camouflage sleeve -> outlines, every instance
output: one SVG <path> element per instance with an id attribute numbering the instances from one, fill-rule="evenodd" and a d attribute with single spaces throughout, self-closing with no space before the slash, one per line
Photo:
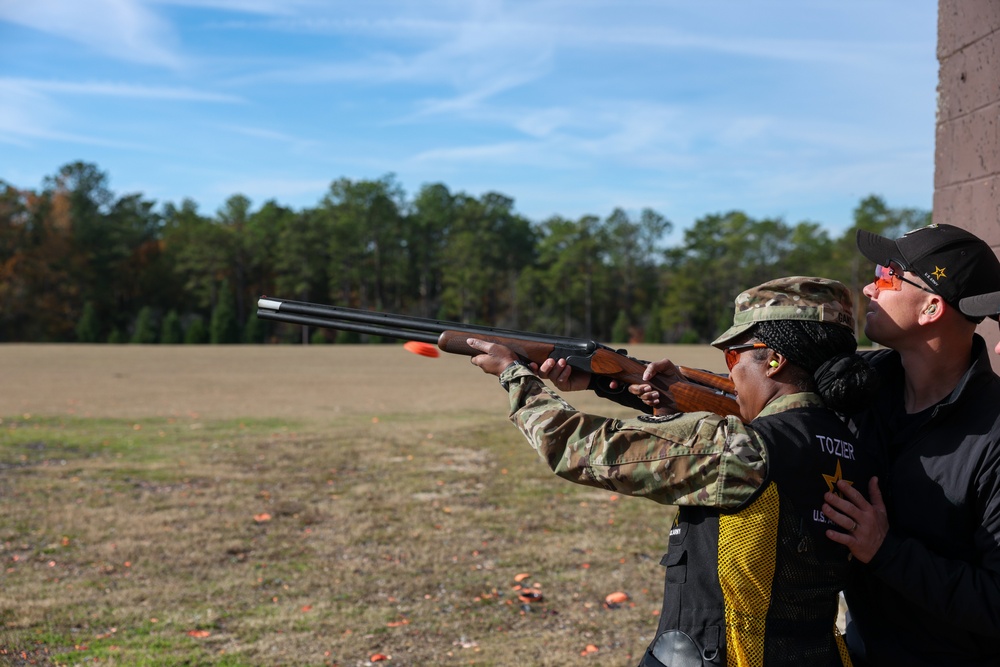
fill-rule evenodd
<path id="1" fill-rule="evenodd" d="M 625 420 L 607 418 L 579 412 L 545 386 L 542 380 L 523 367 L 515 367 L 504 372 L 503 379 L 509 383 L 510 418 L 556 475 L 577 483 L 607 489 L 623 494 L 646 497 L 664 504 L 711 506 L 721 508 L 736 508 L 751 497 L 764 480 L 766 471 L 765 449 L 758 435 L 734 417 L 724 417 L 707 412 L 685 413 L 662 418 L 646 416 Z"/>

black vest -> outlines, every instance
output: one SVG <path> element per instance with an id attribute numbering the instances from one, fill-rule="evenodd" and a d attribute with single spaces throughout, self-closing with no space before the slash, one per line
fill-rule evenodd
<path id="1" fill-rule="evenodd" d="M 667 568 L 664 601 L 657 635 L 641 662 L 641 667 L 700 667 L 708 665 L 741 665 L 829 667 L 851 665 L 843 643 L 835 629 L 839 600 L 838 593 L 845 588 L 849 574 L 848 550 L 825 537 L 825 529 L 835 527 L 820 513 L 824 494 L 842 477 L 866 495 L 868 480 L 874 474 L 873 457 L 858 449 L 848 428 L 831 410 L 815 407 L 794 409 L 756 419 L 750 425 L 766 445 L 767 477 L 752 498 L 737 509 L 724 512 L 714 508 L 681 506 L 670 533 L 669 550 L 660 563 Z"/>

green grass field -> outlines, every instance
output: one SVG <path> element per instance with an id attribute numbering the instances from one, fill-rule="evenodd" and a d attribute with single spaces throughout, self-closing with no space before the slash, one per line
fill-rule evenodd
<path id="1" fill-rule="evenodd" d="M 494 381 L 460 357 L 419 358 L 393 346 L 298 348 L 186 348 L 83 346 L 2 346 L 0 363 L 9 378 L 0 400 L 0 563 L 0 664 L 227 665 L 635 665 L 656 628 L 662 588 L 661 557 L 673 512 L 653 503 L 580 487 L 555 478 L 506 420 L 506 398 Z M 644 359 L 670 354 L 686 364 L 712 368 L 711 350 L 635 350 Z M 611 405 L 581 394 L 577 405 L 614 414 Z M 541 600 L 525 602 L 518 598 L 528 588 L 540 590 Z M 626 592 L 628 601 L 608 606 L 606 595 Z"/>

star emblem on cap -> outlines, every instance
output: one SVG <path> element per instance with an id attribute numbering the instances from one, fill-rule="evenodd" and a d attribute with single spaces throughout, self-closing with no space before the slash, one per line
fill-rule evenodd
<path id="1" fill-rule="evenodd" d="M 827 484 L 830 492 L 836 493 L 839 497 L 841 495 L 836 488 L 836 482 L 844 479 L 843 476 L 840 459 L 838 459 L 834 475 L 821 474 Z M 853 481 L 845 480 L 848 484 L 853 485 Z"/>
<path id="2" fill-rule="evenodd" d="M 934 277 L 939 280 L 946 277 L 945 270 L 946 272 L 946 268 L 939 267 L 935 266 L 935 269 L 933 273 Z"/>

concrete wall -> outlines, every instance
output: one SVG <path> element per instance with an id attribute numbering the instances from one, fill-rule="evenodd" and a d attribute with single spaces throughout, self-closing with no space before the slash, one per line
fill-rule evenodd
<path id="1" fill-rule="evenodd" d="M 983 238 L 1000 254 L 1000 0 L 939 0 L 937 56 L 939 63 L 938 104 L 936 135 L 933 221 L 961 226 Z M 978 330 L 993 347 L 1000 338 L 997 323 L 989 318 Z M 994 368 L 1000 372 L 1000 358 L 994 355 Z"/>

